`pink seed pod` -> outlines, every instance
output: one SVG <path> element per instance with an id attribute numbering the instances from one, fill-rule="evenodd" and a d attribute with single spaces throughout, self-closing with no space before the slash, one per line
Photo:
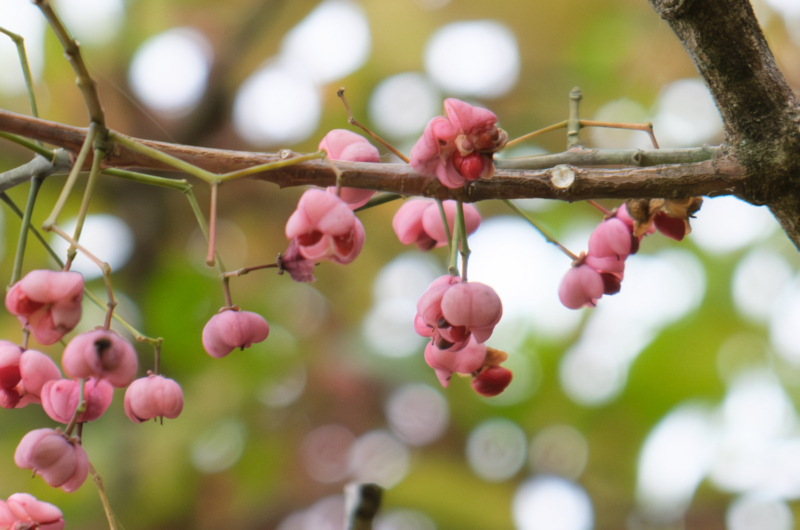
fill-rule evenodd
<path id="1" fill-rule="evenodd" d="M 466 346 L 459 351 L 455 352 L 448 350 L 444 350 L 437 348 L 433 342 L 429 342 L 426 346 L 424 356 L 426 362 L 430 367 L 434 369 L 439 380 L 443 387 L 447 387 L 453 372 L 465 374 L 471 373 L 477 370 L 483 365 L 487 352 L 485 345 L 477 342 L 474 337 L 470 337 Z"/>
<path id="2" fill-rule="evenodd" d="M 52 344 L 58 341 L 78 324 L 81 316 L 81 304 L 84 286 L 83 277 L 79 273 L 43 270 L 33 270 L 12 287 L 7 294 L 5 302 L 7 310 L 16 316 L 25 328 L 31 331 L 35 340 L 44 345 Z"/>
<path id="3" fill-rule="evenodd" d="M 585 264 L 571 268 L 562 280 L 558 292 L 561 303 L 568 308 L 573 309 L 578 309 L 583 306 L 594 307 L 597 300 L 604 294 L 604 283 L 600 273 Z"/>
<path id="4" fill-rule="evenodd" d="M 464 326 L 474 336 L 477 342 L 484 343 L 491 335 L 494 328 L 499 322 L 502 316 L 502 302 L 493 288 L 478 282 L 465 282 L 454 285 L 443 294 L 441 305 L 442 315 L 452 327 Z"/>
<path id="5" fill-rule="evenodd" d="M 62 530 L 65 525 L 62 512 L 55 506 L 49 503 L 38 500 L 31 495 L 24 493 L 17 493 L 12 495 L 8 498 L 7 505 L 8 510 L 18 519 L 16 526 L 10 526 L 10 530 L 36 529 L 41 530 Z M 0 507 L 0 528 L 4 528 L 2 509 Z"/>
<path id="6" fill-rule="evenodd" d="M 297 208 L 287 222 L 285 233 L 287 238 L 297 240 L 300 254 L 306 259 L 316 261 L 329 260 L 342 264 L 347 264 L 354 260 L 360 252 L 365 240 L 365 235 L 363 226 L 346 203 L 336 196 L 317 189 L 310 189 L 305 192 L 298 203 Z"/>
<path id="7" fill-rule="evenodd" d="M 624 260 L 629 254 L 638 249 L 638 238 L 632 235 L 632 231 L 624 221 L 616 218 L 611 218 L 604 221 L 595 229 L 590 237 L 588 245 L 588 255 L 600 258 L 616 256 Z M 635 249 L 633 241 L 636 240 Z"/>
<path id="8" fill-rule="evenodd" d="M 492 366 L 480 372 L 477 376 L 473 378 L 471 385 L 473 389 L 479 394 L 486 397 L 492 397 L 498 395 L 504 391 L 511 382 L 513 375 L 511 371 L 501 366 Z"/>
<path id="9" fill-rule="evenodd" d="M 269 326 L 267 322 L 262 316 L 252 312 L 235 310 L 223 310 L 211 318 L 204 328 L 202 335 L 203 346 L 208 354 L 216 358 L 223 358 L 237 348 L 243 349 L 266 339 L 269 333 Z"/>
<path id="10" fill-rule="evenodd" d="M 93 377 L 105 379 L 113 386 L 119 388 L 125 387 L 135 378 L 138 366 L 138 361 L 135 351 L 130 343 L 111 330 L 97 329 L 79 335 L 73 338 L 65 348 L 62 358 L 62 366 L 66 374 L 73 378 L 88 378 Z"/>
<path id="11" fill-rule="evenodd" d="M 19 363 L 22 352 L 20 347 L 8 341 L 0 340 L 0 389 L 12 389 L 20 382 L 21 378 Z"/>
<path id="12" fill-rule="evenodd" d="M 420 138 L 411 150 L 410 163 L 416 172 L 428 176 L 436 176 L 444 186 L 454 189 L 461 187 L 469 180 L 474 180 L 480 177 L 489 178 L 495 173 L 491 154 L 506 145 L 507 134 L 496 126 L 497 118 L 494 113 L 453 98 L 445 99 L 444 106 L 447 117 L 436 117 L 429 122 Z"/>
<path id="13" fill-rule="evenodd" d="M 7 505 L 5 501 L 0 500 L 0 529 L 7 530 L 16 530 L 16 525 L 19 521 L 19 520 L 10 509 Z"/>
<path id="14" fill-rule="evenodd" d="M 377 149 L 367 139 L 360 135 L 344 129 L 333 129 L 323 138 L 319 145 L 319 150 L 325 150 L 329 159 L 334 160 L 357 162 L 380 163 L 380 155 Z M 376 191 L 343 187 L 339 196 L 353 210 L 365 205 Z M 335 194 L 337 187 L 328 187 L 327 192 Z"/>
<path id="15" fill-rule="evenodd" d="M 33 350 L 26 350 L 19 355 L 18 368 L 20 377 L 16 386 L 9 388 L 0 388 L 0 405 L 4 408 L 21 408 L 33 403 L 42 403 L 40 399 L 42 388 L 47 381 L 61 379 L 61 373 L 51 358 L 40 352 Z M 22 349 L 5 341 L 0 341 L 7 344 L 0 344 L 0 351 L 5 351 L 5 359 L 14 358 L 13 348 Z"/>
<path id="16" fill-rule="evenodd" d="M 74 441 L 68 440 L 58 431 L 51 429 L 37 429 L 26 434 L 21 441 L 16 450 L 14 459 L 17 466 L 23 469 L 31 469 L 45 480 L 51 487 L 60 487 L 66 492 L 72 492 L 78 489 L 87 478 L 89 464 L 87 455 L 81 445 Z"/>
<path id="17" fill-rule="evenodd" d="M 42 390 L 41 399 L 43 408 L 49 417 L 55 421 L 66 424 L 70 422 L 79 403 L 80 383 L 74 380 L 62 379 L 55 381 L 47 381 Z M 93 421 L 101 417 L 110 405 L 113 398 L 113 387 L 108 381 L 91 378 L 86 381 L 84 388 L 84 396 L 86 403 L 86 411 L 79 415 L 77 421 L 83 423 Z"/>
<path id="18" fill-rule="evenodd" d="M 170 419 L 176 419 L 183 409 L 183 395 L 180 385 L 173 380 L 149 373 L 148 377 L 135 380 L 127 389 L 124 400 L 124 409 L 127 416 L 135 423 L 140 423 L 156 417 L 166 417 Z"/>
<path id="19" fill-rule="evenodd" d="M 405 202 L 396 213 L 393 219 L 392 226 L 401 243 L 406 244 L 415 243 L 420 250 L 426 250 L 447 245 L 448 241 L 438 206 L 434 200 L 424 199 L 416 199 Z M 467 235 L 471 234 L 480 226 L 481 218 L 476 208 L 471 204 L 464 204 L 463 206 Z M 451 235 L 453 230 L 457 207 L 455 201 L 444 201 L 443 204 Z"/>

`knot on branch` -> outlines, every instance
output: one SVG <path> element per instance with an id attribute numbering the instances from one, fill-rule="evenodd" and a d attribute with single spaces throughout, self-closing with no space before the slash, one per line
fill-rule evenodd
<path id="1" fill-rule="evenodd" d="M 654 10 L 665 20 L 675 20 L 683 16 L 691 6 L 694 0 L 649 0 Z"/>

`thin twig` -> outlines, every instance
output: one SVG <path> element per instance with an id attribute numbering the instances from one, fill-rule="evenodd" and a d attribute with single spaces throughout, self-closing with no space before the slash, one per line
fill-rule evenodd
<path id="1" fill-rule="evenodd" d="M 604 216 L 609 214 L 610 212 L 600 204 L 593 200 L 587 200 L 586 202 L 602 213 L 603 213 Z"/>
<path id="2" fill-rule="evenodd" d="M 345 493 L 346 530 L 371 530 L 373 520 L 380 507 L 383 490 L 380 486 L 370 483 L 364 483 L 360 484 L 354 483 L 346 485 Z"/>
<path id="3" fill-rule="evenodd" d="M 0 32 L 11 38 L 17 49 L 19 60 L 21 66 L 31 108 L 31 112 L 34 117 L 38 117 L 38 110 L 34 93 L 32 77 L 24 43 L 24 39 L 22 36 L 0 27 Z"/>
<path id="4" fill-rule="evenodd" d="M 452 247 L 453 241 L 451 232 L 444 207 L 443 201 L 439 199 L 436 199 L 437 205 L 440 215 L 441 220 L 444 228 L 448 243 L 448 250 L 452 252 Z"/>
<path id="5" fill-rule="evenodd" d="M 366 204 L 360 207 L 355 209 L 354 212 L 359 212 L 390 202 L 400 199 L 404 198 L 404 196 L 399 194 L 389 193 L 379 193 L 371 198 Z"/>
<path id="6" fill-rule="evenodd" d="M 580 129 L 579 110 L 579 105 L 582 97 L 580 88 L 576 87 L 569 92 L 569 113 L 567 123 L 567 149 L 571 149 L 580 145 L 579 133 Z"/>
<path id="7" fill-rule="evenodd" d="M 563 128 L 567 126 L 567 120 L 563 121 L 538 130 L 526 134 L 513 140 L 507 142 L 503 149 L 506 149 L 531 138 L 538 135 Z"/>
<path id="8" fill-rule="evenodd" d="M 238 277 L 249 273 L 250 272 L 270 268 L 280 268 L 280 265 L 277 263 L 269 263 L 255 266 L 241 268 L 234 271 L 226 272 L 222 274 L 223 278 Z"/>
<path id="9" fill-rule="evenodd" d="M 43 225 L 44 230 L 48 230 L 48 227 L 57 223 L 58 216 L 63 208 L 83 166 L 97 132 L 97 127 L 93 122 L 89 127 L 86 137 L 76 160 L 53 209 Z"/>
<path id="10" fill-rule="evenodd" d="M 215 266 L 215 251 L 217 227 L 217 211 L 218 185 L 216 182 L 211 184 L 210 205 L 209 231 L 208 234 L 208 251 L 206 260 L 206 264 L 210 267 Z"/>
<path id="11" fill-rule="evenodd" d="M 525 220 L 544 237 L 547 242 L 556 245 L 562 252 L 574 261 L 580 258 L 573 253 L 556 240 L 536 223 L 524 212 L 512 202 L 509 200 L 503 200 L 504 203 L 514 212 Z"/>
<path id="12" fill-rule="evenodd" d="M 96 486 L 106 515 L 110 530 L 115 530 L 117 529 L 115 517 L 111 508 L 109 500 L 106 493 L 102 479 L 90 461 L 89 466 L 89 471 Z"/>
<path id="13" fill-rule="evenodd" d="M 579 120 L 580 125 L 583 127 L 599 127 L 632 130 L 642 131 L 648 133 L 654 148 L 660 149 L 655 137 L 652 122 L 642 123 L 642 124 L 599 121 L 585 120 Z"/>
<path id="14" fill-rule="evenodd" d="M 344 93 L 345 89 L 341 88 L 337 91 L 337 95 L 342 101 L 348 115 L 348 123 L 360 128 L 406 163 L 410 163 L 410 159 L 396 148 L 384 140 L 362 124 L 355 120 Z"/>
<path id="15" fill-rule="evenodd" d="M 470 253 L 471 253 L 468 244 L 468 235 L 466 229 L 465 218 L 463 210 L 463 205 L 462 201 L 457 201 L 457 220 L 459 228 L 462 263 L 462 280 L 466 283 L 468 279 L 467 270 L 468 261 Z"/>

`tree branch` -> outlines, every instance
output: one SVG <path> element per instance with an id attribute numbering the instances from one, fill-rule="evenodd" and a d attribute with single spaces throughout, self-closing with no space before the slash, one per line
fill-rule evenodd
<path id="1" fill-rule="evenodd" d="M 31 161 L 23 165 L 0 174 L 0 193 L 19 185 L 28 182 L 34 177 L 46 177 L 55 173 L 68 171 L 71 165 L 69 153 L 62 149 L 60 149 L 55 152 L 53 163 L 39 155 L 35 156 Z"/>

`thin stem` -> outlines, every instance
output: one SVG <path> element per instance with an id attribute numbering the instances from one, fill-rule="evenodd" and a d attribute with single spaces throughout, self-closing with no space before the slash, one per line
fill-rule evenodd
<path id="1" fill-rule="evenodd" d="M 106 515 L 110 530 L 116 530 L 117 528 L 115 518 L 112 511 L 109 500 L 106 493 L 102 479 L 90 461 L 89 464 L 89 471 L 96 486 Z"/>
<path id="2" fill-rule="evenodd" d="M 16 46 L 28 94 L 29 101 L 31 108 L 31 113 L 34 117 L 38 117 L 38 111 L 33 88 L 33 82 L 24 43 L 24 39 L 22 36 L 0 27 L 0 32 L 10 37 Z"/>
<path id="3" fill-rule="evenodd" d="M 345 530 L 371 530 L 373 527 L 372 522 L 380 507 L 383 490 L 380 486 L 370 483 L 350 483 L 345 488 L 345 505 L 346 519 Z"/>
<path id="4" fill-rule="evenodd" d="M 100 103 L 95 81 L 91 77 L 82 57 L 78 43 L 70 34 L 47 0 L 32 0 L 37 5 L 45 16 L 64 49 L 64 55 L 70 63 L 77 76 L 76 83 L 82 93 L 89 115 L 91 122 L 105 128 L 104 112 Z"/>
<path id="5" fill-rule="evenodd" d="M 66 181 L 59 197 L 52 211 L 43 224 L 43 229 L 48 231 L 50 226 L 57 223 L 57 219 L 66 202 L 67 199 L 80 173 L 97 132 L 97 124 L 91 123 L 88 129 L 86 137 L 79 153 Z"/>
<path id="6" fill-rule="evenodd" d="M 263 172 L 288 167 L 303 162 L 311 160 L 325 158 L 326 154 L 324 150 L 309 154 L 302 155 L 273 162 L 266 163 L 221 175 L 217 178 L 220 182 L 224 182 L 244 177 Z M 333 171 L 338 171 L 338 168 Z"/>
<path id="7" fill-rule="evenodd" d="M 144 184 L 174 189 L 185 192 L 192 187 L 185 179 L 173 179 L 149 175 L 132 171 L 117 169 L 105 169 L 101 172 L 106 175 L 112 176 Z"/>
<path id="8" fill-rule="evenodd" d="M 158 376 L 160 372 L 160 368 L 161 352 L 162 342 L 160 341 L 156 344 L 154 344 L 154 368 L 153 373 Z"/>
<path id="9" fill-rule="evenodd" d="M 440 215 L 444 228 L 448 243 L 448 247 L 449 251 L 452 251 L 453 240 L 443 203 L 440 199 L 436 199 L 436 200 Z"/>
<path id="10" fill-rule="evenodd" d="M 73 430 L 78 422 L 78 417 L 86 411 L 85 388 L 86 379 L 82 378 L 79 381 L 79 400 L 77 406 L 69 423 L 67 426 L 64 434 L 68 437 L 71 436 Z"/>
<path id="11" fill-rule="evenodd" d="M 570 149 L 580 145 L 579 133 L 580 129 L 579 110 L 579 104 L 582 97 L 580 89 L 576 87 L 569 92 L 569 111 L 567 127 L 567 148 Z"/>
<path id="12" fill-rule="evenodd" d="M 95 263 L 102 271 L 105 284 L 107 289 L 108 301 L 106 305 L 107 309 L 106 319 L 104 325 L 104 329 L 109 329 L 113 315 L 113 311 L 117 304 L 114 298 L 112 285 L 110 276 L 112 271 L 109 264 L 102 261 L 71 237 L 62 229 L 57 225 L 52 225 L 49 229 L 60 236 Z"/>
<path id="13" fill-rule="evenodd" d="M 28 329 L 24 328 L 22 330 L 22 338 L 21 349 L 24 351 L 28 349 L 28 344 L 30 335 L 30 331 Z"/>
<path id="14" fill-rule="evenodd" d="M 371 198 L 365 205 L 358 208 L 353 211 L 358 212 L 365 210 L 390 202 L 400 199 L 404 198 L 404 196 L 399 194 L 389 193 L 379 193 Z"/>
<path id="15" fill-rule="evenodd" d="M 336 188 L 335 192 L 337 197 L 341 197 L 342 183 L 342 173 L 331 158 L 327 155 L 326 151 L 324 159 L 334 173 L 336 178 Z"/>
<path id="16" fill-rule="evenodd" d="M 602 213 L 603 213 L 604 216 L 609 214 L 611 212 L 605 208 L 594 200 L 587 200 L 586 202 L 595 208 Z"/>
<path id="17" fill-rule="evenodd" d="M 641 124 L 598 121 L 586 120 L 578 120 L 581 127 L 600 127 L 642 131 L 648 133 L 654 148 L 660 149 L 655 137 L 652 122 L 643 123 Z"/>
<path id="18" fill-rule="evenodd" d="M 23 264 L 24 256 L 27 244 L 27 237 L 30 226 L 32 214 L 38 192 L 44 179 L 41 177 L 32 177 L 25 211 L 22 220 L 11 278 L 9 286 L 13 285 L 20 279 Z"/>
<path id="19" fill-rule="evenodd" d="M 52 161 L 54 156 L 53 151 L 43 147 L 32 141 L 17 135 L 5 132 L 0 132 L 0 138 L 3 138 L 18 144 L 38 154 L 39 154 Z"/>
<path id="20" fill-rule="evenodd" d="M 151 344 L 155 344 L 164 340 L 161 338 L 152 338 L 143 334 L 125 320 L 114 313 L 113 318 L 132 334 L 138 342 L 145 342 Z M 45 249 L 46 251 L 59 267 L 63 267 L 64 263 L 44 238 L 41 233 L 32 226 L 30 226 L 30 230 Z M 4 193 L 0 193 L 0 198 L 19 218 L 23 218 L 24 214 L 14 202 Z M 107 307 L 96 295 L 87 289 L 84 289 L 84 295 L 88 298 L 101 309 Z"/>
<path id="21" fill-rule="evenodd" d="M 211 184 L 210 211 L 210 215 L 208 239 L 208 252 L 206 260 L 206 264 L 210 267 L 215 266 L 215 251 L 217 220 L 217 205 L 218 185 L 216 182 Z"/>
<path id="22" fill-rule="evenodd" d="M 453 234 L 451 239 L 450 254 L 450 260 L 448 270 L 449 274 L 453 276 L 458 276 L 457 260 L 459 244 L 460 232 L 460 223 L 454 223 L 454 229 Z"/>
<path id="23" fill-rule="evenodd" d="M 217 182 L 219 177 L 212 173 L 182 160 L 140 143 L 131 138 L 111 130 L 108 131 L 109 139 L 132 150 L 148 156 L 153 159 L 185 172 L 209 183 Z"/>
<path id="24" fill-rule="evenodd" d="M 503 149 L 506 149 L 540 134 L 553 131 L 567 126 L 567 120 L 563 121 L 524 135 L 513 140 L 507 142 Z"/>
<path id="25" fill-rule="evenodd" d="M 93 154 L 93 160 L 83 197 L 76 221 L 75 227 L 73 233 L 73 240 L 79 241 L 94 189 L 100 169 L 101 163 L 106 154 L 104 150 L 95 148 Z M 67 264 L 70 265 L 76 253 L 76 249 L 72 246 L 68 249 L 67 260 Z"/>
<path id="26" fill-rule="evenodd" d="M 462 264 L 462 279 L 465 283 L 468 279 L 467 272 L 467 268 L 470 251 L 468 244 L 468 235 L 466 229 L 464 212 L 463 211 L 463 203 L 459 200 L 457 203 L 457 218 L 460 236 Z"/>
<path id="27" fill-rule="evenodd" d="M 229 277 L 224 273 L 222 273 L 221 277 L 223 288 L 226 305 L 226 307 L 233 307 L 232 299 L 230 291 L 229 282 Z"/>
<path id="28" fill-rule="evenodd" d="M 355 120 L 346 98 L 344 95 L 344 88 L 340 88 L 337 92 L 337 96 L 342 100 L 348 115 L 348 123 L 360 128 L 406 163 L 410 162 L 409 158 L 386 141 L 378 136 L 365 126 Z"/>
<path id="29" fill-rule="evenodd" d="M 508 199 L 502 200 L 511 210 L 524 219 L 545 238 L 547 242 L 556 245 L 562 252 L 573 260 L 579 259 L 579 257 L 570 251 L 556 240 L 550 236 L 547 232 L 540 227 L 524 212 Z"/>
<path id="30" fill-rule="evenodd" d="M 246 274 L 253 271 L 271 268 L 278 268 L 281 266 L 277 263 L 269 263 L 255 266 L 241 268 L 237 270 L 229 272 L 222 273 L 223 278 L 238 277 Z"/>

